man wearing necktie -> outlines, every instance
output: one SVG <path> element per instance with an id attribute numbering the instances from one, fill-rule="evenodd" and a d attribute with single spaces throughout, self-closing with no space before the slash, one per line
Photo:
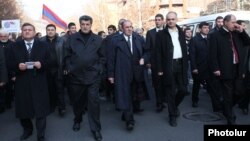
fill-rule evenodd
<path id="1" fill-rule="evenodd" d="M 47 44 L 38 40 L 35 40 L 35 28 L 32 24 L 28 23 L 24 23 L 22 26 L 22 34 L 23 40 L 18 41 L 11 46 L 10 53 L 9 57 L 11 58 L 10 65 L 10 71 L 14 72 L 16 77 L 15 86 L 15 103 L 16 117 L 20 119 L 20 122 L 23 128 L 23 133 L 20 139 L 24 140 L 28 138 L 32 135 L 33 129 L 32 118 L 36 118 L 37 140 L 40 141 L 45 141 L 46 116 L 50 113 L 49 98 L 48 90 L 47 86 L 46 71 L 48 68 L 49 58 L 50 58 Z"/>
<path id="2" fill-rule="evenodd" d="M 199 25 L 200 33 L 196 34 L 196 36 L 191 39 L 188 45 L 189 49 L 190 60 L 191 64 L 191 70 L 193 79 L 192 96 L 192 107 L 198 107 L 199 97 L 198 98 L 200 86 L 201 84 L 206 85 L 207 90 L 209 93 L 211 97 L 213 107 L 216 107 L 214 103 L 219 103 L 217 99 L 210 93 L 210 88 L 209 69 L 209 63 L 208 65 L 209 57 L 208 59 L 209 46 L 207 37 L 209 32 L 209 23 L 205 22 L 201 22 Z"/>
<path id="3" fill-rule="evenodd" d="M 244 47 L 250 44 L 250 39 L 245 31 L 242 26 L 239 26 L 236 22 L 236 17 L 230 13 L 229 15 L 225 16 L 223 20 L 224 24 L 222 28 L 215 32 L 211 34 L 210 43 L 210 62 L 212 71 L 215 76 L 219 77 L 221 84 L 222 88 L 223 106 L 223 113 L 227 120 L 227 124 L 235 124 L 236 118 L 233 112 L 233 107 L 238 97 L 235 96 L 241 96 L 242 86 L 242 80 L 245 76 L 245 64 L 244 57 L 246 53 Z"/>
<path id="4" fill-rule="evenodd" d="M 164 18 L 162 14 L 157 14 L 155 17 L 155 23 L 156 27 L 148 31 L 146 35 L 146 48 L 149 48 L 150 50 L 150 61 L 148 65 L 147 63 L 147 67 L 150 67 L 152 71 L 152 79 L 155 92 L 156 98 L 156 110 L 157 112 L 161 112 L 165 107 L 163 103 L 165 100 L 164 88 L 161 76 L 158 76 L 156 69 L 156 57 L 155 53 L 156 49 L 155 42 L 156 33 L 163 29 L 164 22 Z"/>
<path id="5" fill-rule="evenodd" d="M 138 35 L 133 33 L 132 25 L 131 21 L 127 20 L 122 23 L 123 32 L 125 33 L 120 35 L 114 36 L 112 40 L 112 50 L 109 54 L 108 59 L 108 74 L 109 80 L 115 87 L 115 101 L 117 109 L 122 110 L 122 120 L 126 122 L 126 127 L 129 131 L 133 130 L 135 122 L 134 120 L 133 113 L 134 108 L 136 108 L 139 101 L 143 96 L 145 88 L 144 82 L 143 69 L 144 62 L 147 60 L 147 55 L 143 38 Z"/>

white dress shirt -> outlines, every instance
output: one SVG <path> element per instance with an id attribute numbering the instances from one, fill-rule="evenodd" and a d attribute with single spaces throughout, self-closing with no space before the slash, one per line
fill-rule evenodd
<path id="1" fill-rule="evenodd" d="M 161 31 L 159 30 L 163 30 L 162 26 L 161 28 L 157 28 L 156 26 L 156 32 Z"/>
<path id="2" fill-rule="evenodd" d="M 171 37 L 174 48 L 173 46 L 173 59 L 177 59 L 182 58 L 182 51 L 179 39 L 179 35 L 177 27 L 176 29 L 168 29 Z"/>
<path id="3" fill-rule="evenodd" d="M 133 53 L 133 49 L 132 38 L 132 34 L 130 37 L 130 42 L 131 48 L 130 49 L 131 53 Z M 128 36 L 124 34 L 125 39 L 128 43 Z"/>

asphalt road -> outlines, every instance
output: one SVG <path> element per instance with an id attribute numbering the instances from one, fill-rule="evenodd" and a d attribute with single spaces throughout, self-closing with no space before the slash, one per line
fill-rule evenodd
<path id="1" fill-rule="evenodd" d="M 168 113 L 166 108 L 162 113 L 155 113 L 155 107 L 154 100 L 147 101 L 142 103 L 142 107 L 146 110 L 142 113 L 135 115 L 136 124 L 132 132 L 127 131 L 124 123 L 120 119 L 120 113 L 115 110 L 114 105 L 106 101 L 101 101 L 101 115 L 102 129 L 103 141 L 203 141 L 203 126 L 206 124 L 226 124 L 226 121 L 221 114 L 212 112 L 212 110 L 209 96 L 203 89 L 200 94 L 199 108 L 191 108 L 191 95 L 187 96 L 179 107 L 181 114 L 177 121 L 178 123 L 177 127 L 171 127 L 168 123 Z M 94 141 L 91 133 L 89 127 L 87 116 L 84 116 L 84 120 L 81 125 L 81 130 L 77 132 L 72 131 L 73 119 L 73 114 L 71 106 L 67 104 L 67 112 L 64 117 L 60 117 L 57 112 L 54 113 L 48 116 L 47 120 L 46 137 L 46 141 Z M 19 141 L 19 138 L 22 133 L 22 129 L 19 123 L 19 120 L 15 118 L 14 108 L 13 108 L 0 115 L 0 141 Z M 243 115 L 239 108 L 235 107 L 235 112 L 237 116 L 236 123 L 250 125 L 250 115 Z M 32 136 L 26 141 L 36 141 L 36 131 L 34 131 Z"/>

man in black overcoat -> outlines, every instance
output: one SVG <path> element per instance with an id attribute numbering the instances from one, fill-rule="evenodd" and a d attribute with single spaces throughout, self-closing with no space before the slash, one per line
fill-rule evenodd
<path id="1" fill-rule="evenodd" d="M 164 20 L 164 18 L 162 14 L 157 14 L 155 17 L 155 23 L 156 27 L 148 31 L 146 35 L 146 48 L 149 48 L 150 50 L 150 60 L 149 64 L 146 65 L 151 68 L 152 72 L 152 79 L 155 92 L 156 96 L 156 110 L 157 112 L 161 112 L 165 106 L 164 105 L 165 100 L 166 96 L 165 96 L 163 83 L 162 78 L 163 77 L 159 76 L 156 70 L 156 50 L 155 41 L 156 33 L 162 30 L 163 30 Z"/>
<path id="2" fill-rule="evenodd" d="M 224 23 L 223 27 L 216 32 L 212 33 L 210 36 L 210 49 L 209 54 L 210 58 L 211 70 L 215 76 L 219 78 L 221 85 L 222 89 L 223 105 L 223 113 L 227 120 L 227 124 L 232 125 L 230 124 L 235 124 L 236 118 L 233 112 L 233 106 L 236 101 L 242 93 L 243 89 L 243 82 L 242 80 L 246 73 L 245 60 L 246 52 L 244 48 L 245 47 L 250 44 L 250 39 L 245 31 L 242 26 L 238 25 L 236 22 L 236 17 L 230 13 L 229 15 L 225 16 L 223 21 Z"/>
<path id="3" fill-rule="evenodd" d="M 46 124 L 46 117 L 50 112 L 49 98 L 47 82 L 46 75 L 46 71 L 48 68 L 49 59 L 49 54 L 48 45 L 44 42 L 34 39 L 35 35 L 35 28 L 31 23 L 26 23 L 22 25 L 22 35 L 23 39 L 14 43 L 10 50 L 10 70 L 14 72 L 16 77 L 15 86 L 15 101 L 16 117 L 20 119 L 21 124 L 24 130 L 23 134 L 20 139 L 23 140 L 27 139 L 31 134 L 32 136 L 33 128 L 31 118 L 36 118 L 37 140 L 40 141 L 44 141 Z"/>
<path id="4" fill-rule="evenodd" d="M 163 76 L 163 81 L 168 102 L 169 120 L 169 124 L 174 127 L 177 126 L 177 122 L 176 118 L 180 115 L 178 107 L 179 105 L 187 94 L 187 71 L 188 65 L 187 50 L 184 32 L 182 30 L 177 24 L 176 26 L 177 20 L 177 13 L 172 11 L 167 14 L 166 18 L 167 24 L 166 28 L 156 34 L 156 53 L 157 71 L 159 76 Z"/>

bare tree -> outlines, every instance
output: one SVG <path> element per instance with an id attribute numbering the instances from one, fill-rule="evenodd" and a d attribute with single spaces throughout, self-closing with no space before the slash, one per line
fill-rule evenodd
<path id="1" fill-rule="evenodd" d="M 1 20 L 14 19 L 20 19 L 21 17 L 21 12 L 17 5 L 17 4 L 16 0 L 0 0 L 0 22 Z"/>

